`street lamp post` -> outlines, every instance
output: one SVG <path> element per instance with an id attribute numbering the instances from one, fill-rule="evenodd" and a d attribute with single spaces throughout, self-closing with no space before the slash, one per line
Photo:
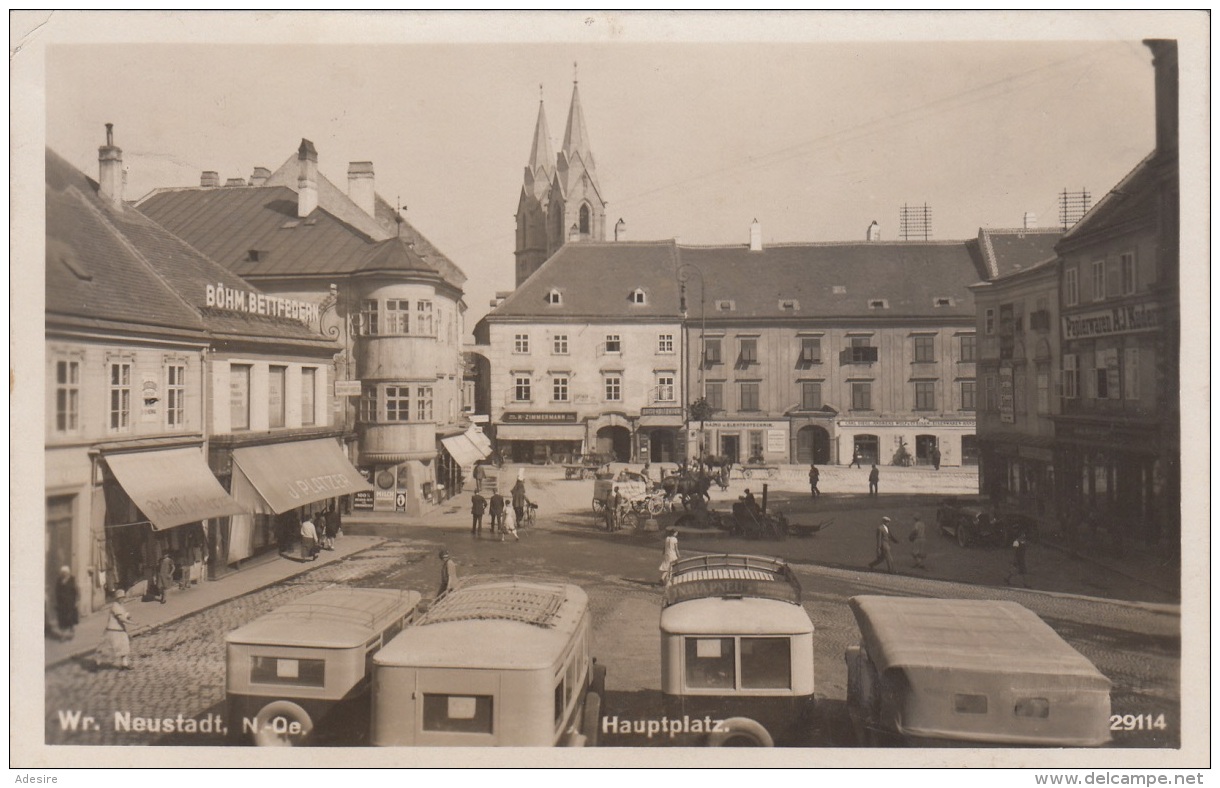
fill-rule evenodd
<path id="1" fill-rule="evenodd" d="M 698 275 L 700 287 L 700 347 L 698 361 L 698 374 L 700 398 L 706 405 L 706 382 L 704 374 L 704 365 L 706 353 L 705 341 L 706 323 L 705 278 L 702 271 L 692 263 L 683 263 L 676 269 L 680 288 L 680 307 L 682 315 L 682 347 L 684 354 L 688 354 L 686 338 L 688 332 L 687 328 L 688 312 L 686 296 L 686 284 L 691 271 Z M 684 360 L 683 367 L 683 410 L 685 417 L 686 429 L 689 433 L 690 410 L 688 374 L 689 364 Z M 699 432 L 699 453 L 705 451 L 704 418 L 701 416 Z"/>

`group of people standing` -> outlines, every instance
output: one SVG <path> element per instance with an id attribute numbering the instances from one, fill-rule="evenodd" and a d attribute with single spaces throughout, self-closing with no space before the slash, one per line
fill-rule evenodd
<path id="1" fill-rule="evenodd" d="M 507 501 L 498 490 L 494 491 L 489 501 L 482 496 L 478 486 L 471 497 L 472 537 L 481 538 L 484 513 L 490 514 L 490 530 L 492 535 L 498 535 L 503 542 L 506 536 L 511 536 L 514 540 L 519 541 L 518 524 L 524 521 L 527 507 L 534 504 L 527 498 L 523 475 L 519 475 Z"/>
<path id="2" fill-rule="evenodd" d="M 342 533 L 341 517 L 337 508 L 331 504 L 322 510 L 314 517 L 307 513 L 302 515 L 300 530 L 300 559 L 308 561 L 316 560 L 321 550 L 333 550 L 335 541 Z"/>

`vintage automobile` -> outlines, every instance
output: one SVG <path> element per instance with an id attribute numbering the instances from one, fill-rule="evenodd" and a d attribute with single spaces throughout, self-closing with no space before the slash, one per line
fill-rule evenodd
<path id="1" fill-rule="evenodd" d="M 960 547 L 967 547 L 973 544 L 986 544 L 994 546 L 1005 546 L 1011 543 L 1019 531 L 1024 532 L 1029 540 L 1038 541 L 1038 520 L 1025 515 L 994 508 L 988 498 L 980 496 L 964 496 L 953 498 L 944 498 L 939 503 L 936 516 L 937 526 L 942 535 L 955 539 Z"/>
<path id="2" fill-rule="evenodd" d="M 661 682 L 667 720 L 713 720 L 712 730 L 684 731 L 672 741 L 680 745 L 737 746 L 806 746 L 812 743 L 814 702 L 813 623 L 801 603 L 801 586 L 788 565 L 780 559 L 761 556 L 724 554 L 699 556 L 676 561 L 664 593 L 660 623 L 661 645 Z"/>
<path id="3" fill-rule="evenodd" d="M 848 600 L 861 632 L 861 642 L 844 653 L 848 671 L 847 707 L 854 731 L 861 746 L 1020 746 L 1085 747 L 1105 745 L 1110 739 L 1111 682 L 1035 614 L 1015 602 L 873 596 L 857 596 Z"/>
<path id="4" fill-rule="evenodd" d="M 511 579 L 464 586 L 441 596 L 418 620 L 373 657 L 372 745 L 381 746 L 596 746 L 606 672 L 590 657 L 591 617 L 587 595 L 578 586 Z"/>
<path id="5" fill-rule="evenodd" d="M 413 591 L 331 587 L 290 602 L 226 635 L 226 697 L 228 734 L 236 740 L 264 746 L 290 746 L 326 743 L 367 744 L 369 721 L 370 657 L 413 620 L 421 595 Z"/>

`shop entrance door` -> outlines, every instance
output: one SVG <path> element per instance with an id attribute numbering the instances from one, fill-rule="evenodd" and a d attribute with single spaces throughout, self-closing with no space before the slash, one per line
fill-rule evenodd
<path id="1" fill-rule="evenodd" d="M 740 464 L 740 435 L 735 434 L 722 434 L 720 437 L 720 454 L 727 458 L 731 462 L 735 464 Z"/>
<path id="2" fill-rule="evenodd" d="M 932 450 L 938 446 L 938 441 L 935 435 L 921 434 L 923 435 L 916 435 L 916 443 L 915 452 L 917 465 L 929 465 L 933 464 L 932 455 Z"/>
<path id="3" fill-rule="evenodd" d="M 599 429 L 597 433 L 597 452 L 604 454 L 613 454 L 617 462 L 629 462 L 631 457 L 631 433 L 626 427 L 618 426 L 610 426 Z"/>
<path id="4" fill-rule="evenodd" d="M 652 430 L 650 437 L 650 446 L 649 461 L 655 463 L 674 461 L 674 434 L 672 430 L 665 429 L 663 430 Z"/>
<path id="5" fill-rule="evenodd" d="M 810 425 L 801 428 L 797 434 L 797 462 L 801 464 L 828 464 L 830 460 L 830 440 L 829 433 L 822 427 Z"/>

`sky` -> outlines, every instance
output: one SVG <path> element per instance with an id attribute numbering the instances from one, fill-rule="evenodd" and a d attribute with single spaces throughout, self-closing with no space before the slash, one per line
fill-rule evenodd
<path id="1" fill-rule="evenodd" d="M 138 198 L 154 188 L 197 185 L 203 169 L 246 179 L 255 166 L 279 167 L 306 137 L 316 144 L 321 172 L 342 188 L 349 160 L 372 160 L 378 192 L 467 273 L 467 329 L 484 314 L 494 292 L 513 288 L 515 213 L 541 95 L 554 150 L 560 149 L 574 80 L 578 78 L 585 120 L 607 209 L 607 227 L 624 218 L 630 240 L 677 238 L 689 244 L 745 244 L 752 219 L 760 222 L 765 243 L 863 239 L 869 222 L 879 222 L 883 240 L 897 239 L 901 205 L 929 205 L 934 240 L 969 239 L 982 227 L 1018 227 L 1028 211 L 1045 227 L 1058 223 L 1058 192 L 1086 188 L 1098 199 L 1154 148 L 1152 55 L 1135 34 L 1115 40 L 961 40 L 961 31 L 932 27 L 913 37 L 850 19 L 835 41 L 797 35 L 779 18 L 753 16 L 750 41 L 699 40 L 698 36 L 605 35 L 569 41 L 565 34 L 524 41 L 519 32 L 404 36 L 401 44 L 374 28 L 393 26 L 385 16 L 329 38 L 324 24 L 286 33 L 273 14 L 247 16 L 241 35 L 205 34 L 209 18 L 189 17 L 162 38 L 145 36 L 146 43 L 111 43 L 119 17 L 97 16 L 96 36 L 78 35 L 46 47 L 46 144 L 94 178 L 105 123 L 111 122 L 128 171 L 127 198 Z"/>

